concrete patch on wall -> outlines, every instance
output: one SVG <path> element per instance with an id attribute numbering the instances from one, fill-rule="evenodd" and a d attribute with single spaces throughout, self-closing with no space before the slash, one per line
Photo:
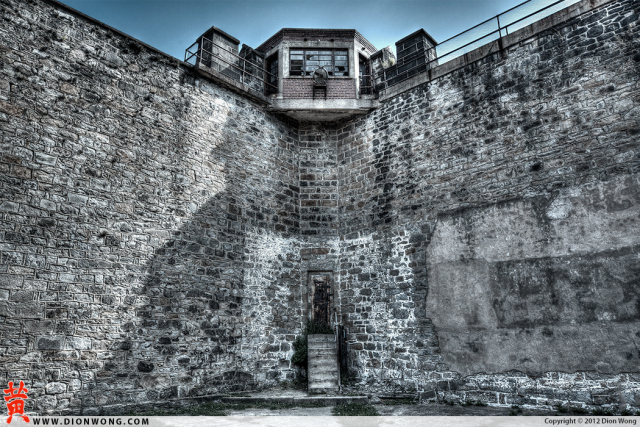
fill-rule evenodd
<path id="1" fill-rule="evenodd" d="M 537 375 L 547 371 L 596 371 L 604 373 L 637 372 L 639 356 L 637 346 L 640 341 L 640 290 L 636 289 L 640 278 L 640 185 L 638 176 L 623 175 L 610 180 L 566 189 L 549 198 L 540 197 L 501 203 L 442 215 L 439 219 L 427 252 L 429 290 L 426 315 L 433 320 L 440 339 L 443 359 L 453 370 L 463 374 L 503 372 L 514 369 Z"/>

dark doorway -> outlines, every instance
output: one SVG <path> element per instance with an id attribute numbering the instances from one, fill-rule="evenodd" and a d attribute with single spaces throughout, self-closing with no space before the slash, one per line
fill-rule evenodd
<path id="1" fill-rule="evenodd" d="M 266 93 L 267 95 L 279 92 L 278 91 L 278 53 L 275 53 L 267 59 L 266 63 L 265 86 Z"/>
<path id="2" fill-rule="evenodd" d="M 310 282 L 312 294 L 312 304 L 313 320 L 317 322 L 329 325 L 330 315 L 331 283 L 331 273 L 325 272 L 320 272 L 316 273 L 310 273 Z"/>
<path id="3" fill-rule="evenodd" d="M 370 62 L 368 59 L 362 56 L 359 56 L 359 64 L 360 94 L 373 94 L 372 80 Z"/>

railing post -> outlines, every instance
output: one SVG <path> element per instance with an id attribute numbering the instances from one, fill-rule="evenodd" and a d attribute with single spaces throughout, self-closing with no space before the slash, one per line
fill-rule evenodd
<path id="1" fill-rule="evenodd" d="M 496 16 L 496 17 L 498 25 L 499 34 L 499 38 L 498 43 L 500 51 L 500 55 L 503 56 L 503 43 L 501 31 L 501 27 L 499 19 L 499 15 Z"/>

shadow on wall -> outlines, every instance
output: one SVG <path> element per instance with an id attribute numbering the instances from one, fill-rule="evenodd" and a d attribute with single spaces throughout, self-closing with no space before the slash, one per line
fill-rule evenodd
<path id="1" fill-rule="evenodd" d="M 134 400 L 155 401 L 183 397 L 199 396 L 254 389 L 284 377 L 293 378 L 289 364 L 291 345 L 300 315 L 297 262 L 299 250 L 296 238 L 292 233 L 299 225 L 292 201 L 297 199 L 292 179 L 298 175 L 283 171 L 296 154 L 284 139 L 291 139 L 291 130 L 234 98 L 229 98 L 224 109 L 216 112 L 216 117 L 223 116 L 224 120 L 213 125 L 206 123 L 212 119 L 196 105 L 192 105 L 190 121 L 199 123 L 197 134 L 215 138 L 218 143 L 208 157 L 201 181 L 183 188 L 188 195 L 176 194 L 176 199 L 185 201 L 193 213 L 179 215 L 187 218 L 179 225 L 174 221 L 164 229 L 174 229 L 141 270 L 143 277 L 140 286 L 131 288 L 131 298 L 135 313 L 124 323 L 125 339 L 114 344 L 124 362 L 124 368 L 113 366 L 117 373 L 106 380 L 115 383 L 123 373 L 133 380 Z M 265 174 L 264 166 L 265 158 L 274 158 L 282 168 Z"/>
<path id="2" fill-rule="evenodd" d="M 234 157 L 243 143 L 237 132 L 238 124 L 224 108 L 214 117 L 224 119 L 214 122 L 193 98 L 192 105 L 182 111 L 176 122 L 198 123 L 200 134 L 219 141 L 204 162 L 193 161 L 193 153 L 182 152 L 186 139 L 195 131 L 182 125 L 181 134 L 170 136 L 170 157 L 181 160 L 170 167 L 178 175 L 202 165 L 196 173 L 201 175 L 199 183 L 173 183 L 166 188 L 159 189 L 172 203 L 161 207 L 162 215 L 153 218 L 153 226 L 159 230 L 143 230 L 159 242 L 164 241 L 146 263 L 138 268 L 141 279 L 138 283 L 129 275 L 129 286 L 123 299 L 126 307 L 120 320 L 120 331 L 118 340 L 108 340 L 110 359 L 104 363 L 103 372 L 97 372 L 92 396 L 97 406 L 151 402 L 187 396 L 197 396 L 255 388 L 252 374 L 239 367 L 242 331 L 241 326 L 246 226 L 238 198 L 239 188 Z M 144 223 L 146 219 L 131 215 L 131 222 Z M 216 142 L 211 140 L 200 144 L 210 148 Z"/>
<path id="3" fill-rule="evenodd" d="M 254 387 L 251 374 L 240 370 L 236 365 L 240 361 L 241 321 L 243 297 L 243 261 L 245 241 L 245 229 L 234 196 L 226 190 L 207 202 L 159 249 L 149 263 L 143 286 L 137 292 L 137 298 L 145 303 L 136 309 L 137 321 L 129 322 L 124 327 L 130 334 L 130 342 L 136 342 L 137 349 L 132 351 L 130 368 L 139 372 L 141 386 L 147 390 L 147 399 L 154 400 L 187 395 L 193 396 L 232 391 L 238 391 Z"/>

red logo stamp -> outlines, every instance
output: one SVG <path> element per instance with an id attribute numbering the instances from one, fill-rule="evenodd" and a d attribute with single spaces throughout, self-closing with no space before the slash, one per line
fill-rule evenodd
<path id="1" fill-rule="evenodd" d="M 7 394 L 4 398 L 7 403 L 9 417 L 8 418 L 7 423 L 11 423 L 14 414 L 22 417 L 24 421 L 28 422 L 30 421 L 28 416 L 24 415 L 24 401 L 28 398 L 27 394 L 28 390 L 24 386 L 24 382 L 20 380 L 20 384 L 17 389 L 13 387 L 13 382 L 8 382 L 8 389 L 4 389 L 4 393 Z"/>

